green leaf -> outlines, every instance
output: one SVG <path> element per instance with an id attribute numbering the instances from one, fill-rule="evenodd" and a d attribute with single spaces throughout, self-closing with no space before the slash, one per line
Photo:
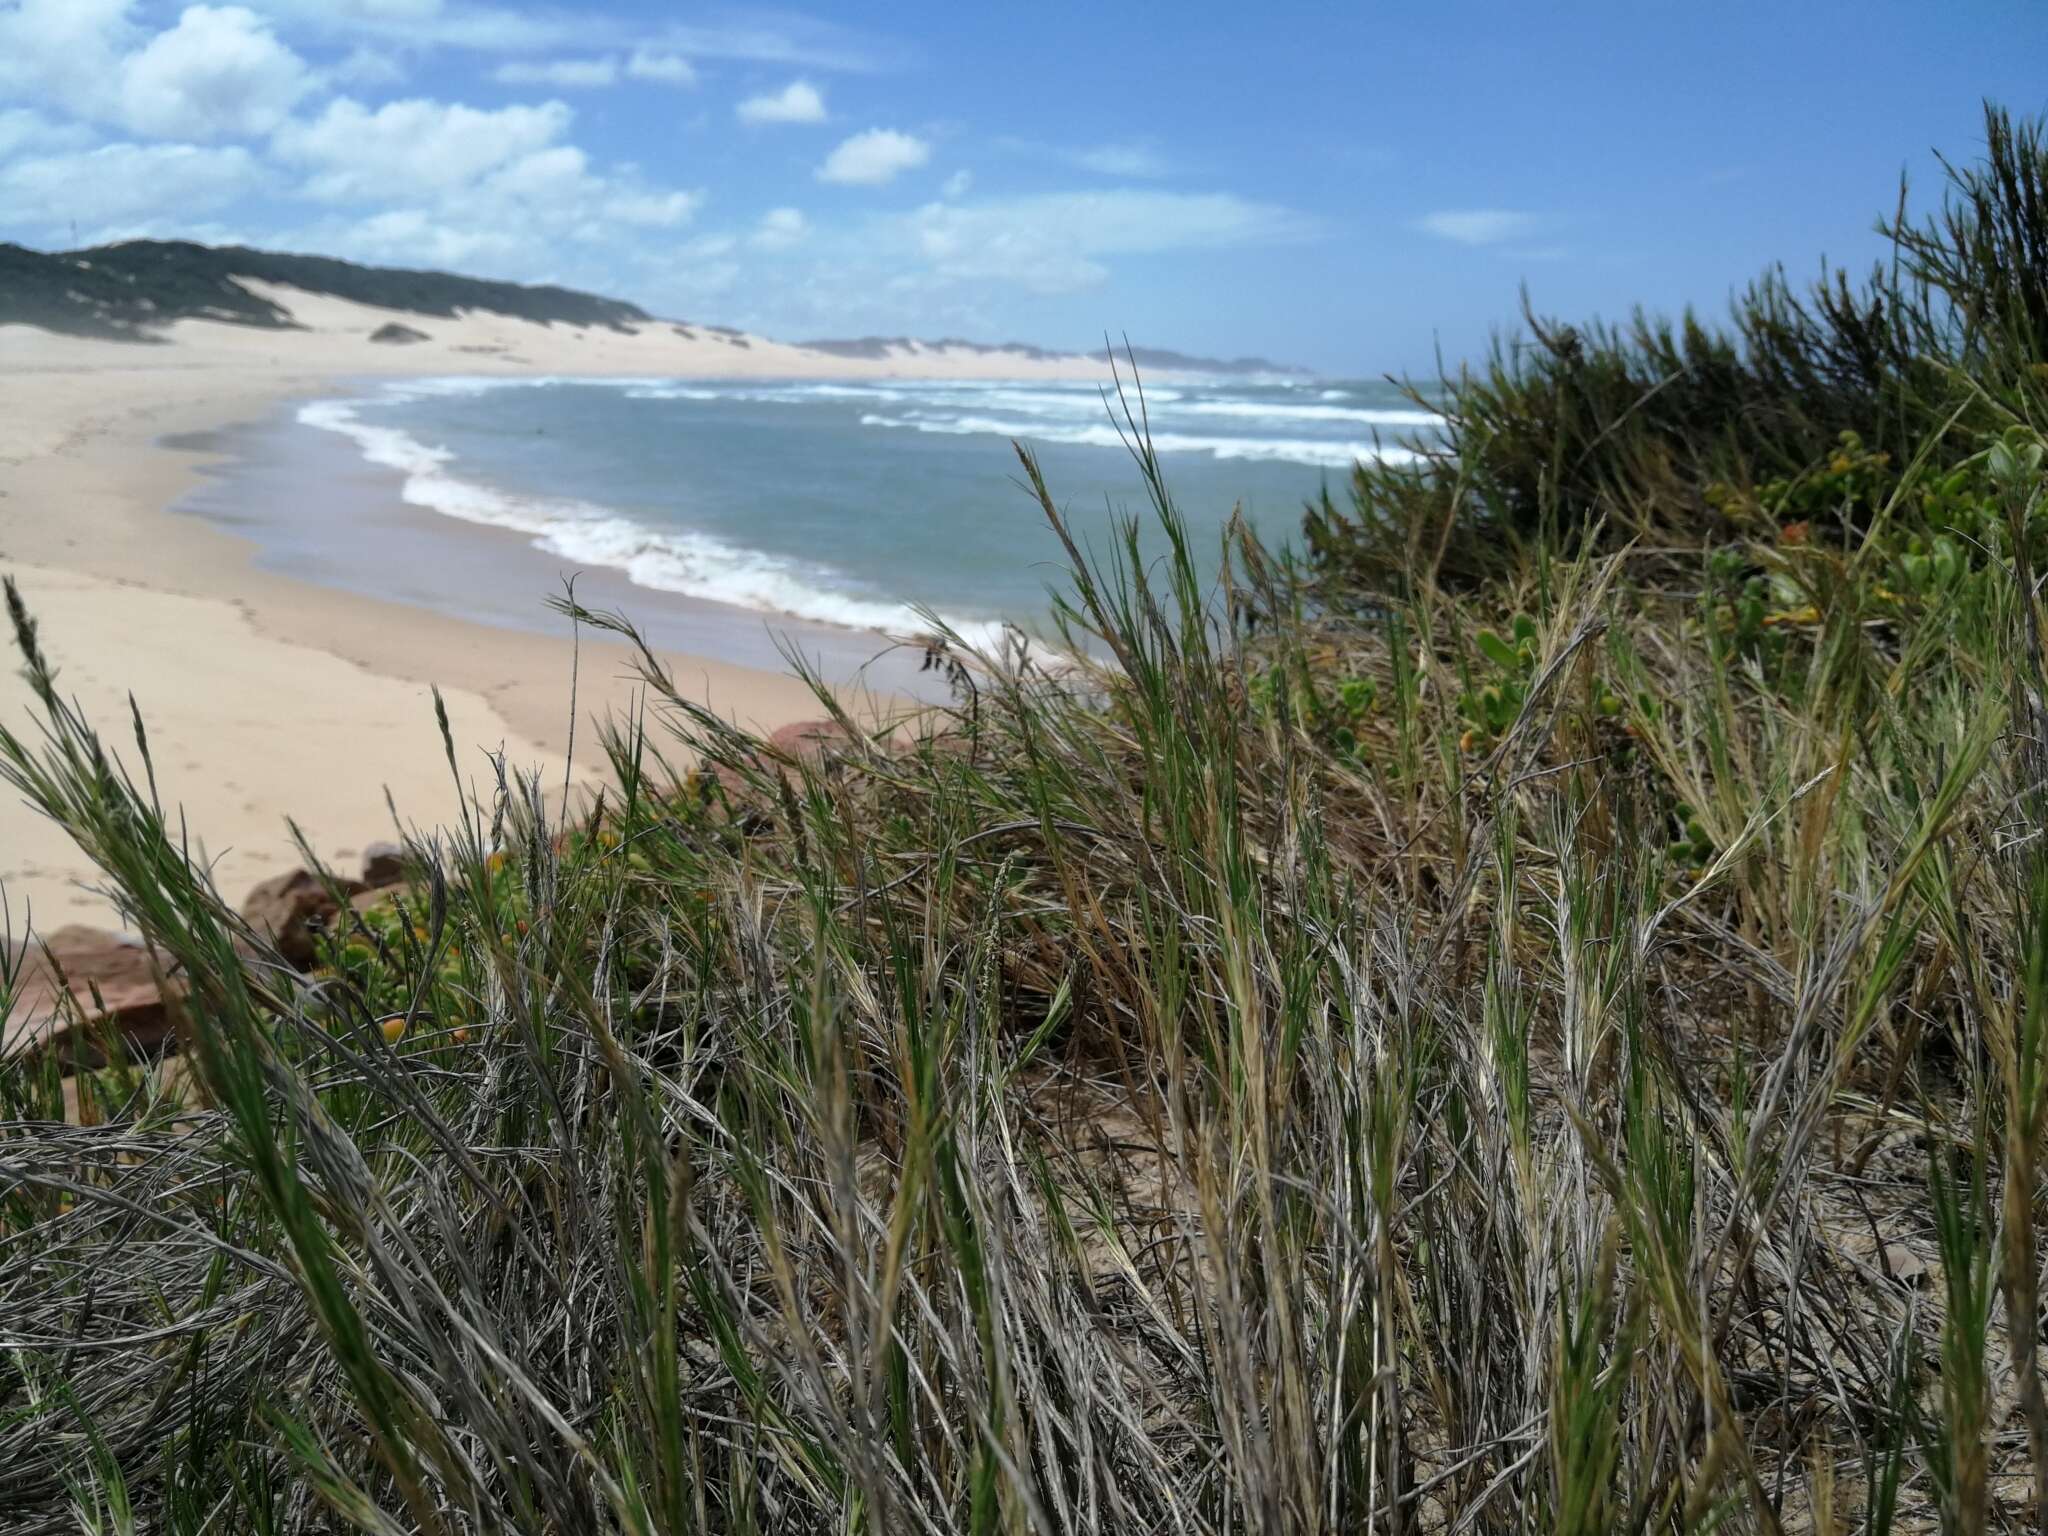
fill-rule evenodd
<path id="1" fill-rule="evenodd" d="M 1514 649 L 1491 629 L 1481 629 L 1475 638 L 1479 649 L 1501 669 L 1511 672 L 1517 670 L 1517 657 Z"/>

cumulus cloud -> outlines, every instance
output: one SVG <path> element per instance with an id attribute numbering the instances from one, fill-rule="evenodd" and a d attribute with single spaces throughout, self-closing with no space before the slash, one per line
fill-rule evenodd
<path id="1" fill-rule="evenodd" d="M 1472 246 L 1490 245 L 1527 235 L 1538 225 L 1537 217 L 1530 213 L 1510 210 L 1484 209 L 1480 210 L 1446 210 L 1429 213 L 1417 221 L 1417 229 L 1437 237 Z"/>
<path id="2" fill-rule="evenodd" d="M 810 226 L 802 211 L 793 207 L 778 207 L 765 214 L 750 238 L 750 243 L 756 248 L 768 251 L 783 251 L 800 244 L 810 233 Z"/>
<path id="3" fill-rule="evenodd" d="M 505 63 L 493 71 L 493 79 L 502 84 L 525 85 L 538 84 L 564 89 L 604 88 L 615 84 L 619 77 L 619 65 L 615 58 L 602 57 L 585 59 L 517 60 Z"/>
<path id="4" fill-rule="evenodd" d="M 22 151 L 80 148 L 90 145 L 93 135 L 80 125 L 56 123 L 36 111 L 26 108 L 0 109 L 0 161 Z"/>
<path id="5" fill-rule="evenodd" d="M 157 35 L 123 62 L 121 85 L 123 118 L 133 131 L 157 137 L 201 140 L 262 135 L 276 127 L 313 85 L 302 60 L 274 36 L 266 20 L 241 6 L 192 5 L 184 10 L 175 26 Z"/>
<path id="6" fill-rule="evenodd" d="M 827 115 L 822 94 L 809 81 L 797 79 L 778 92 L 754 96 L 741 101 L 735 109 L 738 119 L 749 124 L 800 124 L 822 122 Z"/>
<path id="7" fill-rule="evenodd" d="M 973 185 L 973 176 L 970 170 L 960 169 L 948 177 L 942 188 L 942 195 L 949 199 L 957 199 L 966 195 Z"/>
<path id="8" fill-rule="evenodd" d="M 195 4 L 185 7 L 174 24 L 151 35 L 131 21 L 131 0 L 22 0 L 0 9 L 0 91 L 18 100 L 46 102 L 79 119 L 112 124 L 144 137 L 205 141 L 267 134 L 314 86 L 304 61 L 276 37 L 267 20 L 243 6 Z"/>
<path id="9" fill-rule="evenodd" d="M 873 129 L 850 137 L 837 146 L 815 173 L 820 181 L 851 185 L 881 185 L 890 182 L 903 172 L 923 165 L 929 158 L 929 145 L 920 138 L 893 130 Z"/>
<path id="10" fill-rule="evenodd" d="M 118 77 L 122 55 L 139 34 L 128 20 L 129 0 L 20 0 L 19 4 L 0 9 L 0 91 L 15 100 L 48 102 L 76 115 L 104 119 L 115 116 L 119 101 Z"/>
<path id="11" fill-rule="evenodd" d="M 397 200 L 452 191 L 524 155 L 553 145 L 573 122 L 572 110 L 560 102 L 483 109 L 425 99 L 396 100 L 373 110 L 351 97 L 333 100 L 317 118 L 286 124 L 273 139 L 278 158 L 308 170 L 307 194 L 326 201 Z"/>
<path id="12" fill-rule="evenodd" d="M 181 218 L 219 210 L 257 190 L 265 180 L 263 168 L 244 146 L 113 143 L 93 150 L 13 159 L 0 168 L 0 201 L 18 210 L 36 209 L 46 229 L 55 231 L 71 224 L 119 226 L 177 210 Z"/>
<path id="13" fill-rule="evenodd" d="M 298 235 L 306 244 L 368 259 L 492 269 L 523 277 L 555 270 L 573 249 L 619 255 L 635 232 L 671 231 L 690 223 L 702 200 L 696 191 L 649 184 L 630 168 L 606 170 L 566 137 L 574 113 L 560 101 L 487 110 L 429 99 L 405 100 L 374 108 L 343 97 L 314 119 L 288 125 L 273 138 L 277 159 L 302 171 L 301 196 L 351 211 L 326 218 Z"/>
<path id="14" fill-rule="evenodd" d="M 627 60 L 626 72 L 631 78 L 656 83 L 688 87 L 697 84 L 697 75 L 688 58 L 681 54 L 642 46 L 634 50 Z"/>

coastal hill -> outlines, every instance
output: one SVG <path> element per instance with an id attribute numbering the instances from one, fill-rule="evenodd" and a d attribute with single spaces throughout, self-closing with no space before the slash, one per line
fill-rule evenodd
<path id="1" fill-rule="evenodd" d="M 182 319 L 207 319 L 273 329 L 295 328 L 296 322 L 287 308 L 247 286 L 248 280 L 280 285 L 379 308 L 452 319 L 470 309 L 538 322 L 625 329 L 653 318 L 634 305 L 554 286 L 532 286 L 423 271 L 365 266 L 336 259 L 171 241 L 137 240 L 73 251 L 43 253 L 0 243 L 0 324 L 21 323 L 61 333 L 149 341 L 154 327 Z"/>
<path id="2" fill-rule="evenodd" d="M 672 325 L 685 340 L 693 339 L 691 323 L 660 320 L 635 304 L 552 285 L 527 285 L 434 271 L 368 266 L 338 259 L 178 241 L 136 240 L 70 251 L 42 252 L 0 242 L 0 325 L 24 325 L 63 335 L 147 343 L 162 341 L 165 328 L 181 321 L 207 321 L 274 331 L 306 329 L 302 316 L 276 290 L 286 290 L 401 314 L 453 320 L 480 313 L 539 324 L 603 329 L 629 338 L 650 327 Z M 798 342 L 796 350 L 850 361 L 898 364 L 940 358 L 1012 359 L 1044 366 L 1084 361 L 1082 356 L 1014 342 L 995 346 L 951 338 L 930 342 L 901 337 Z M 1161 349 L 1135 349 L 1135 361 L 1144 368 L 1220 374 L 1295 372 L 1261 358 L 1209 359 Z M 392 345 L 427 339 L 418 329 L 392 324 L 377 339 Z M 746 346 L 745 334 L 729 326 L 695 325 L 731 346 Z"/>

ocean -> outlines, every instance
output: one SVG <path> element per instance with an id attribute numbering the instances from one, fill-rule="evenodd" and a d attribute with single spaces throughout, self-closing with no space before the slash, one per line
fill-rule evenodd
<path id="1" fill-rule="evenodd" d="M 860 631 L 923 632 L 922 608 L 981 642 L 1003 621 L 1034 628 L 1048 615 L 1047 586 L 1060 578 L 1061 550 L 1022 483 L 1012 438 L 1036 450 L 1051 491 L 1085 545 L 1106 550 L 1114 511 L 1146 512 L 1143 486 L 1098 385 L 1033 382 L 812 382 L 442 378 L 380 383 L 296 408 L 297 426 L 337 435 L 390 477 L 391 489 L 413 510 L 518 534 L 562 568 L 612 572 L 646 595 L 646 609 L 672 593 L 767 620 Z M 1357 457 L 1410 455 L 1437 421 L 1383 381 L 1288 381 L 1148 384 L 1142 403 L 1173 494 L 1207 553 L 1234 507 L 1274 542 L 1294 536 L 1304 504 L 1328 483 L 1340 491 Z"/>

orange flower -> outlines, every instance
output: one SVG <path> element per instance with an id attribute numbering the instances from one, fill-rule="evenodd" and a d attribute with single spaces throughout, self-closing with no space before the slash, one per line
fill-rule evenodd
<path id="1" fill-rule="evenodd" d="M 1784 525 L 1780 530 L 1779 537 L 1781 544 L 1788 546 L 1800 546 L 1809 543 L 1811 530 L 1809 520 L 1800 520 Z"/>

